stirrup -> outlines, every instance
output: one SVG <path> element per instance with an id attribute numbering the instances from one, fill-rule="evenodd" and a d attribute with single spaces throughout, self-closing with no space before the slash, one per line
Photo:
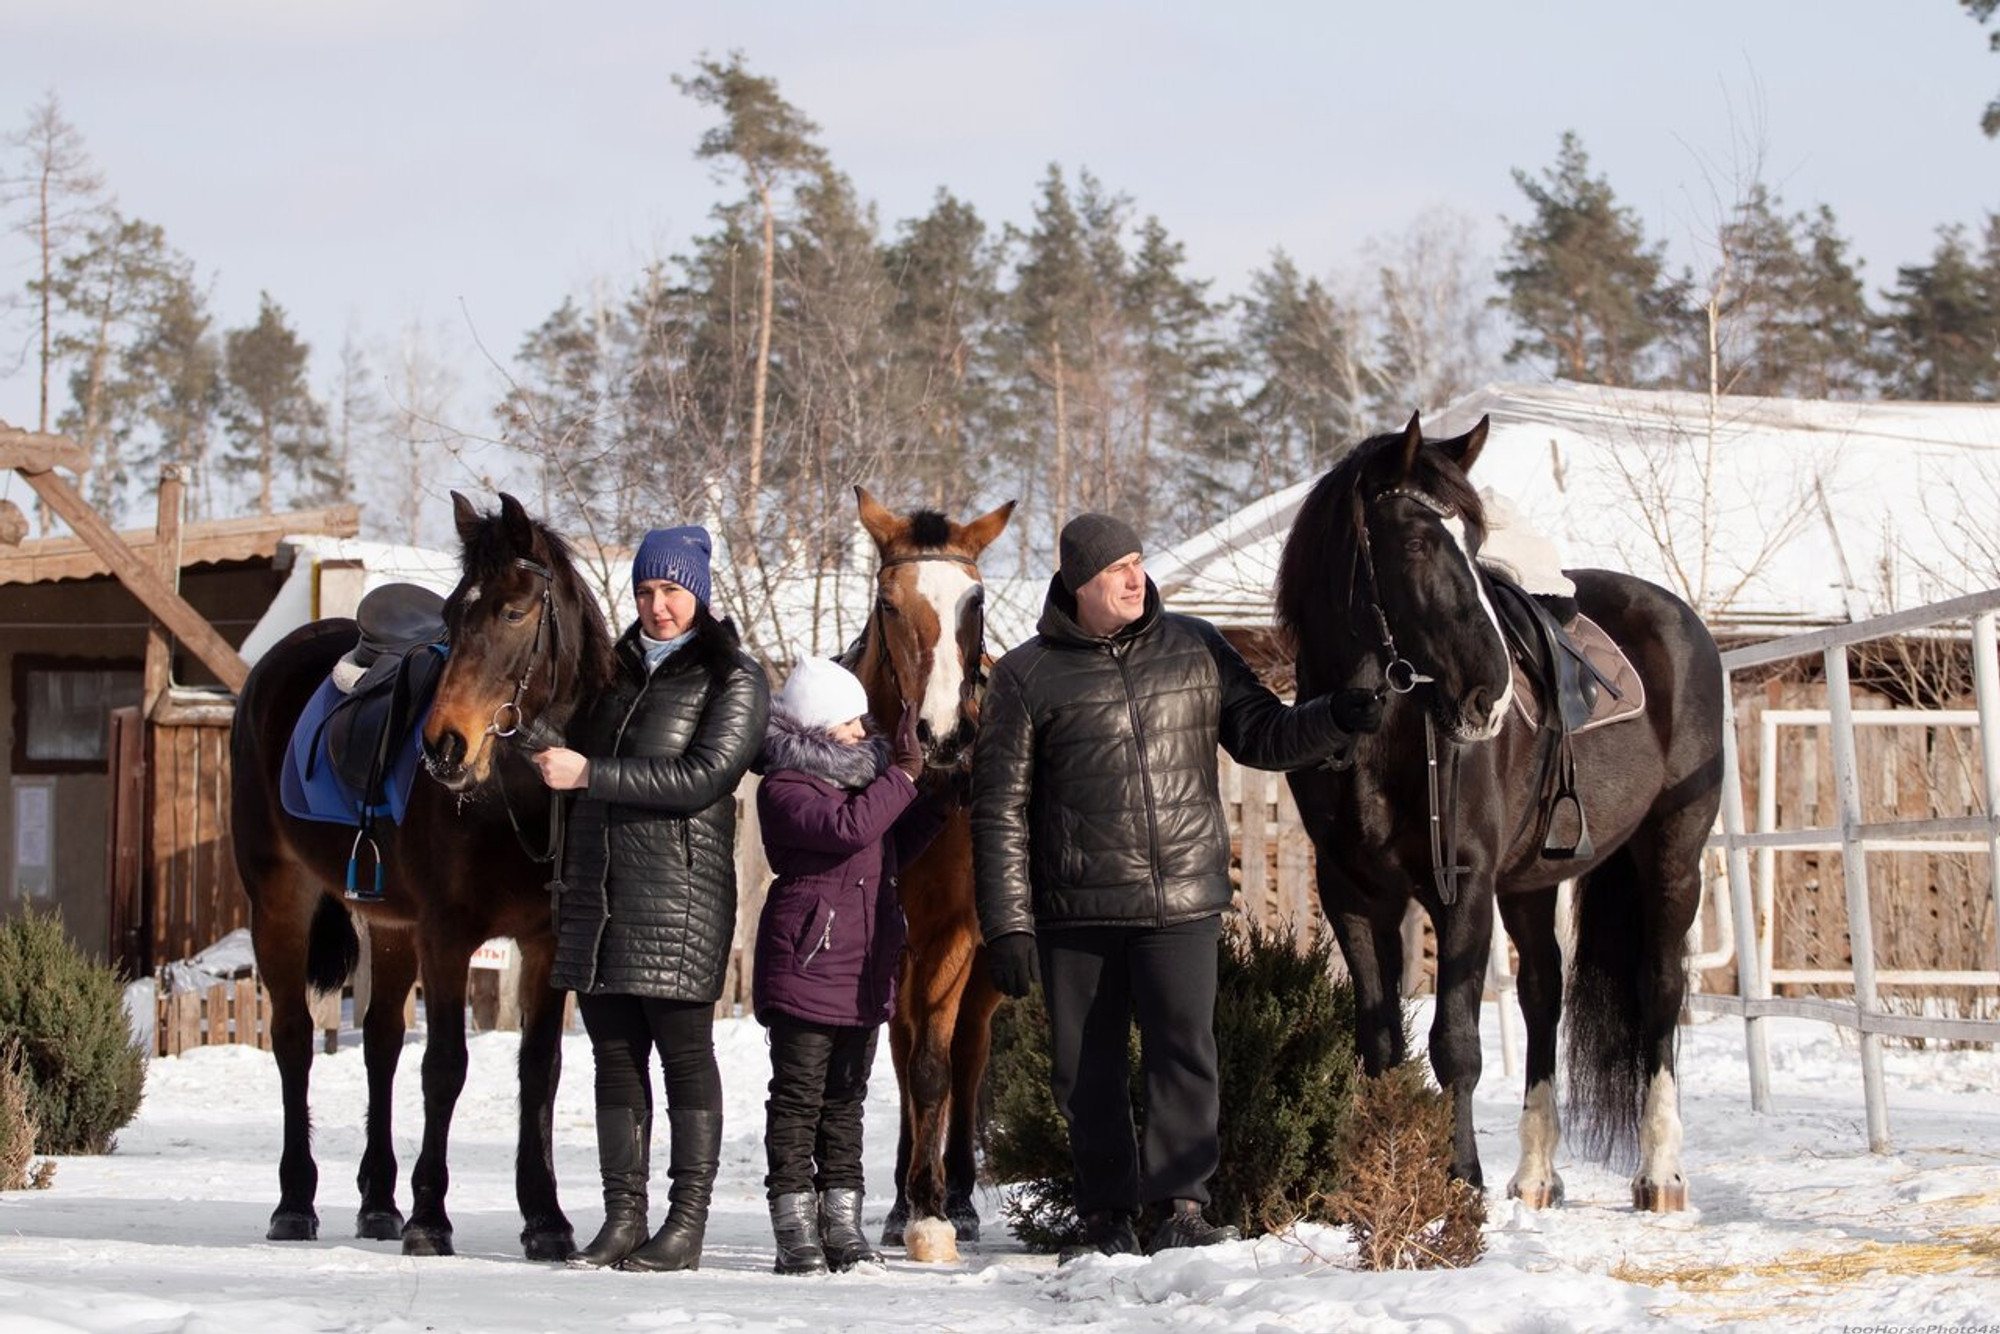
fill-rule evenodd
<path id="1" fill-rule="evenodd" d="M 385 897 L 385 871 L 379 846 L 364 826 L 358 829 L 346 869 L 345 896 L 349 901 L 364 902 L 379 902 Z M 359 887 L 357 874 L 361 845 L 366 841 L 373 861 L 372 889 Z"/>
<path id="2" fill-rule="evenodd" d="M 1594 855 L 1594 845 L 1588 830 L 1586 815 L 1578 794 L 1571 789 L 1556 794 L 1547 809 L 1544 840 L 1540 855 L 1549 860 L 1588 859 Z M 1553 842 L 1558 814 L 1566 808 L 1574 809 L 1577 826 L 1576 838 L 1570 845 L 1564 846 Z"/>

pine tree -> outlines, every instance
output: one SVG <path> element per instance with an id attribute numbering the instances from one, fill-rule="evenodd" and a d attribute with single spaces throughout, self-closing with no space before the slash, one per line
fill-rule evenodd
<path id="1" fill-rule="evenodd" d="M 1497 277 L 1506 294 L 1496 300 L 1513 315 L 1522 330 L 1506 354 L 1510 361 L 1547 357 L 1557 378 L 1632 386 L 1648 380 L 1654 370 L 1650 353 L 1666 338 L 1677 295 L 1665 277 L 1663 247 L 1647 244 L 1638 218 L 1618 203 L 1606 179 L 1592 176 L 1587 155 L 1575 133 L 1565 132 L 1554 167 L 1544 169 L 1539 180 L 1518 169 L 1512 175 L 1534 210 L 1530 221 L 1510 226 L 1510 239 Z"/>
<path id="2" fill-rule="evenodd" d="M 52 421 L 52 382 L 59 354 L 56 344 L 57 277 L 64 260 L 87 233 L 103 225 L 98 217 L 103 180 L 93 166 L 80 132 L 66 119 L 56 94 L 50 90 L 29 112 L 23 127 L 6 140 L 19 157 L 0 184 L 0 202 L 27 201 L 30 207 L 15 229 L 29 238 L 35 250 L 35 269 L 27 287 L 36 309 L 40 404 L 37 430 L 48 432 Z"/>
<path id="3" fill-rule="evenodd" d="M 1370 375 L 1356 312 L 1336 299 L 1318 279 L 1305 278 L 1285 251 L 1274 251 L 1269 266 L 1251 275 L 1250 292 L 1242 301 L 1241 337 L 1251 389 L 1242 411 L 1254 434 L 1253 481 L 1257 489 L 1270 491 L 1325 469 L 1345 448 L 1369 433 L 1362 408 L 1363 382 Z"/>
<path id="4" fill-rule="evenodd" d="M 208 495 L 208 459 L 222 397 L 222 353 L 204 297 L 185 270 L 175 270 L 164 281 L 141 334 L 126 353 L 126 379 L 134 388 L 140 412 L 152 430 L 152 449 L 136 461 L 149 481 L 165 463 L 179 465 L 194 483 L 198 514 L 207 507 L 199 501 Z"/>
<path id="5" fill-rule="evenodd" d="M 1217 485 L 1220 464 L 1230 456 L 1232 420 L 1214 402 L 1228 365 L 1224 347 L 1214 330 L 1216 311 L 1207 296 L 1208 283 L 1187 276 L 1184 245 L 1172 239 L 1157 216 L 1141 222 L 1122 294 L 1125 322 L 1133 348 L 1136 439 L 1115 466 L 1122 484 L 1114 502 L 1141 533 L 1157 533 L 1160 520 L 1173 513 L 1182 527 L 1200 529 L 1215 521 L 1235 498 L 1235 489 Z"/>
<path id="6" fill-rule="evenodd" d="M 1929 264 L 1900 267 L 1896 289 L 1884 295 L 1890 307 L 1886 319 L 1891 363 L 1896 369 L 1892 388 L 1899 397 L 1944 401 L 1994 401 L 2000 398 L 2000 262 L 2000 215 L 1989 215 L 1985 257 L 1975 253 L 1962 225 L 1942 228 Z"/>
<path id="7" fill-rule="evenodd" d="M 257 479 L 256 512 L 274 513 L 281 467 L 292 480 L 293 497 L 317 504 L 335 493 L 337 477 L 326 432 L 324 410 L 311 394 L 306 374 L 309 348 L 288 325 L 284 310 L 266 293 L 260 293 L 259 317 L 250 327 L 228 331 L 225 337 L 224 414 L 230 440 L 224 466 L 234 474 Z"/>
<path id="8" fill-rule="evenodd" d="M 1960 0 L 1961 5 L 1974 20 L 1983 25 L 1989 22 L 2000 8 L 2000 0 Z M 1989 137 L 2000 137 L 2000 97 L 1995 97 L 1985 108 L 1981 121 L 1982 130 Z M 2000 53 L 2000 30 L 1989 36 L 1989 49 Z"/>
<path id="9" fill-rule="evenodd" d="M 761 226 L 756 330 L 757 346 L 752 372 L 751 413 L 747 439 L 747 517 L 753 530 L 763 482 L 767 397 L 776 288 L 777 194 L 785 183 L 822 166 L 825 156 L 812 139 L 819 127 L 780 96 L 775 80 L 750 74 L 740 52 L 732 52 L 727 64 L 708 59 L 698 60 L 696 76 L 675 76 L 675 85 L 685 94 L 723 114 L 724 122 L 705 133 L 696 152 L 700 159 L 732 161 L 742 173 L 756 203 Z"/>
<path id="10" fill-rule="evenodd" d="M 962 507 L 980 490 L 987 452 L 974 444 L 995 434 L 1000 402 L 995 390 L 991 343 L 999 303 L 998 260 L 974 208 L 940 189 L 929 214 L 901 224 L 899 239 L 884 248 L 881 262 L 892 292 L 887 318 L 890 341 L 893 449 L 914 461 L 914 480 L 929 504 L 947 511 Z"/>

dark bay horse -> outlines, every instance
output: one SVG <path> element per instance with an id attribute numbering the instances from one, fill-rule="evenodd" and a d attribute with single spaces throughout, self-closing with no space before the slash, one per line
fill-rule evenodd
<path id="1" fill-rule="evenodd" d="M 889 1037 L 904 1108 L 898 1150 L 896 1200 L 885 1224 L 883 1244 L 905 1244 L 912 1259 L 950 1258 L 951 1247 L 919 1239 L 919 1223 L 947 1219 L 956 1240 L 977 1240 L 981 1220 L 973 1204 L 978 1098 L 990 1048 L 990 1020 L 1000 1000 L 987 975 L 975 905 L 969 813 L 962 799 L 954 806 L 940 835 L 898 878 L 909 934 Z M 1006 528 L 1014 502 L 962 525 L 929 510 L 896 516 L 857 486 L 860 519 L 879 549 L 876 598 L 853 668 L 868 688 L 871 714 L 893 734 L 908 700 L 922 712 L 917 731 L 927 758 L 926 788 L 963 782 L 975 733 L 984 660 L 984 592 L 976 559 Z"/>
<path id="2" fill-rule="evenodd" d="M 1351 771 L 1306 770 L 1290 780 L 1317 854 L 1319 892 L 1356 986 L 1357 1044 L 1371 1074 L 1403 1059 L 1398 982 L 1404 963 L 1398 926 L 1413 894 L 1427 909 L 1437 934 L 1438 972 L 1429 1053 L 1436 1080 L 1454 1099 L 1454 1175 L 1482 1184 L 1471 1113 L 1481 1062 L 1477 1023 L 1495 907 L 1519 955 L 1519 997 L 1529 1040 L 1519 1168 L 1508 1191 L 1537 1207 L 1560 1201 L 1563 1187 L 1553 1162 L 1560 1129 L 1553 1089 L 1559 1019 L 1568 1036 L 1568 1112 L 1589 1154 L 1635 1160 L 1634 1205 L 1659 1211 L 1686 1207 L 1675 1073 L 1675 1030 L 1685 991 L 1685 937 L 1699 905 L 1701 851 L 1720 804 L 1723 678 L 1715 644 L 1692 607 L 1663 589 L 1623 573 L 1571 570 L 1580 610 L 1603 627 L 1630 658 L 1645 686 L 1643 715 L 1574 735 L 1575 788 L 1582 793 L 1596 848 L 1568 861 L 1543 853 L 1544 736 L 1510 715 L 1510 656 L 1478 557 L 1485 516 L 1468 475 L 1487 437 L 1487 421 L 1456 438 L 1426 442 L 1414 417 L 1406 430 L 1365 440 L 1315 486 L 1300 510 L 1280 561 L 1278 618 L 1295 639 L 1300 699 L 1353 685 L 1388 690 L 1382 730 L 1362 740 Z M 1577 929 L 1566 997 L 1556 930 L 1556 884 L 1575 877 Z M 1460 772 L 1455 801 L 1426 756 Z"/>
<path id="3" fill-rule="evenodd" d="M 533 858 L 547 849 L 551 799 L 522 753 L 495 738 L 520 730 L 558 738 L 570 712 L 609 678 L 609 638 L 597 603 L 576 571 L 564 543 L 503 494 L 499 513 L 483 515 L 453 494 L 465 572 L 445 607 L 450 651 L 423 737 L 428 780 L 419 773 L 402 823 L 380 845 L 387 892 L 378 903 L 343 898 L 354 829 L 292 818 L 279 801 L 280 768 L 294 721 L 337 660 L 356 644 L 356 624 L 344 618 L 314 622 L 285 637 L 257 662 L 241 692 L 232 739 L 232 832 L 236 861 L 248 896 L 257 965 L 272 1002 L 273 1050 L 281 1072 L 285 1119 L 279 1201 L 267 1233 L 271 1240 L 308 1240 L 317 1236 L 317 1168 L 311 1152 L 308 1083 L 314 1037 L 307 992 L 340 988 L 359 960 L 352 913 L 367 921 L 373 997 L 362 1020 L 369 1092 L 356 1235 L 377 1240 L 401 1239 L 405 1254 L 452 1254 L 452 1225 L 445 1209 L 448 1131 L 467 1068 L 464 1004 L 469 958 L 486 938 L 511 937 L 521 951 L 520 1115 L 515 1177 L 529 1259 L 562 1260 L 573 1247 L 572 1230 L 558 1203 L 551 1152 L 551 1116 L 559 1074 L 563 996 L 548 986 L 553 950 L 546 868 Z M 394 1202 L 397 1168 L 391 1137 L 391 1092 L 404 1037 L 403 1001 L 421 971 L 428 1025 L 422 1067 L 425 1119 L 407 1224 Z"/>

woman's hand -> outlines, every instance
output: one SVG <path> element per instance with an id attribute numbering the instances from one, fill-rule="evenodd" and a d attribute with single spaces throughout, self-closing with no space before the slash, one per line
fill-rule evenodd
<path id="1" fill-rule="evenodd" d="M 560 746 L 536 752 L 531 758 L 545 784 L 553 790 L 581 789 L 587 787 L 589 774 L 589 760 L 579 752 Z"/>

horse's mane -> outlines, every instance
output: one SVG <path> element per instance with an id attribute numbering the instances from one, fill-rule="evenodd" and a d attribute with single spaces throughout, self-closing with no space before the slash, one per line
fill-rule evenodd
<path id="1" fill-rule="evenodd" d="M 1363 506 L 1381 490 L 1398 481 L 1406 436 L 1394 431 L 1360 442 L 1312 488 L 1299 510 L 1281 554 L 1274 597 L 1278 623 L 1298 644 L 1302 656 L 1312 656 L 1330 633 L 1351 632 L 1361 572 L 1355 521 Z M 1474 550 L 1484 540 L 1484 513 L 1476 489 L 1444 453 L 1427 442 L 1418 453 L 1414 476 L 1407 482 L 1454 509 L 1464 521 Z"/>
<path id="2" fill-rule="evenodd" d="M 538 520 L 529 519 L 553 577 L 554 600 L 563 631 L 557 638 L 557 679 L 576 682 L 571 698 L 584 698 L 609 684 L 613 674 L 612 641 L 596 594 L 577 568 L 573 549 L 565 538 Z M 483 515 L 461 532 L 463 583 L 483 583 L 510 568 L 519 554 L 507 531 L 504 513 L 497 511 Z"/>
<path id="3" fill-rule="evenodd" d="M 940 549 L 950 542 L 950 521 L 940 512 L 929 509 L 919 509 L 911 513 L 908 540 L 920 549 Z"/>

